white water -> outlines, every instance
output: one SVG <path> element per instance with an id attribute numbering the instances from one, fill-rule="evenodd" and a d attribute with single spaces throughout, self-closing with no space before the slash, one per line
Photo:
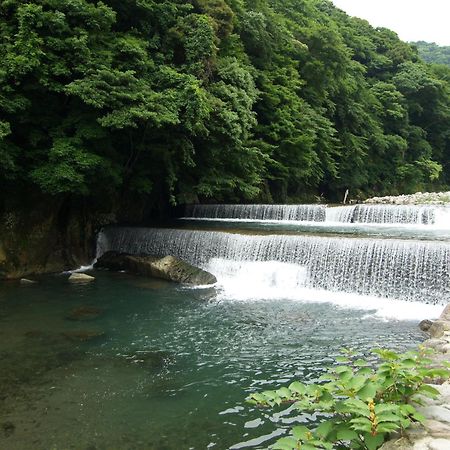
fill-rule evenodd
<path id="1" fill-rule="evenodd" d="M 184 219 L 205 220 L 268 221 L 311 222 L 329 224 L 334 223 L 345 224 L 385 224 L 431 226 L 438 229 L 450 229 L 450 208 L 441 206 L 417 205 L 371 205 L 360 204 L 356 205 L 329 207 L 325 205 L 192 205 L 187 207 Z"/>
<path id="2" fill-rule="evenodd" d="M 226 301 L 255 301 L 279 299 L 289 299 L 295 301 L 315 303 L 331 303 L 337 307 L 368 311 L 366 317 L 374 317 L 386 320 L 398 319 L 405 320 L 421 320 L 425 318 L 438 318 L 443 309 L 442 304 L 432 305 L 417 301 L 413 302 L 340 292 L 334 292 L 307 287 L 307 268 L 296 264 L 281 263 L 276 261 L 241 262 L 214 258 L 204 267 L 209 271 L 215 274 L 218 279 L 217 287 L 219 300 Z"/>
<path id="3" fill-rule="evenodd" d="M 112 250 L 134 254 L 174 255 L 207 269 L 211 263 L 216 265 L 210 270 L 217 276 L 223 276 L 225 284 L 232 278 L 236 278 L 236 285 L 242 285 L 249 276 L 245 271 L 260 272 L 258 282 L 252 284 L 269 293 L 272 285 L 271 296 L 278 296 L 279 289 L 295 290 L 301 287 L 332 292 L 343 292 L 367 296 L 417 302 L 434 305 L 443 305 L 450 300 L 450 243 L 407 240 L 397 240 L 274 235 L 262 236 L 250 236 L 219 232 L 139 228 L 110 228 L 101 233 L 99 241 L 99 255 L 108 250 Z M 255 263 L 236 269 L 235 263 Z M 222 269 L 216 260 L 229 262 L 222 262 Z M 260 262 L 271 263 L 261 267 Z"/>
<path id="4" fill-rule="evenodd" d="M 201 219 L 230 219 L 265 220 L 311 221 L 325 221 L 326 205 L 235 205 L 219 204 L 217 205 L 191 205 L 186 208 L 186 217 Z"/>

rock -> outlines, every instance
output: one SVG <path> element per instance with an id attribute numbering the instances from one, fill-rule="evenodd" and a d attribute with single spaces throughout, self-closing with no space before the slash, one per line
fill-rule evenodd
<path id="1" fill-rule="evenodd" d="M 96 319 L 99 315 L 103 313 L 104 310 L 102 309 L 90 306 L 82 306 L 72 310 L 67 317 L 68 320 L 79 321 L 91 320 Z"/>
<path id="2" fill-rule="evenodd" d="M 431 436 L 436 437 L 445 437 L 449 436 L 450 438 L 450 426 L 449 424 L 438 421 L 431 419 L 427 420 L 424 424 L 426 430 Z"/>
<path id="3" fill-rule="evenodd" d="M 446 331 L 450 331 L 450 322 L 441 320 L 439 320 L 434 322 L 431 326 L 429 330 L 430 333 L 433 338 L 438 338 L 443 337 Z"/>
<path id="4" fill-rule="evenodd" d="M 447 344 L 447 341 L 443 339 L 439 339 L 433 338 L 435 339 L 429 339 L 424 342 L 423 345 L 426 347 L 434 349 L 438 351 L 442 351 L 443 347 Z"/>
<path id="5" fill-rule="evenodd" d="M 428 444 L 428 448 L 431 450 L 449 450 L 450 446 L 450 442 L 449 438 L 445 438 L 447 439 L 434 439 Z"/>
<path id="6" fill-rule="evenodd" d="M 163 279 L 176 282 L 197 285 L 210 285 L 217 282 L 215 276 L 210 273 L 192 265 L 174 256 L 167 256 L 163 258 L 148 256 L 136 256 L 125 254 L 121 254 L 114 252 L 108 252 L 101 257 L 94 266 L 97 268 L 107 268 L 113 270 L 126 270 L 136 274 Z"/>
<path id="7" fill-rule="evenodd" d="M 158 260 L 157 260 L 151 264 L 151 272 L 153 276 L 160 278 L 178 282 L 199 285 L 210 285 L 218 282 L 215 276 L 180 259 L 172 256 L 167 256 Z"/>
<path id="8" fill-rule="evenodd" d="M 91 282 L 95 280 L 96 279 L 92 276 L 88 275 L 84 273 L 72 273 L 69 278 L 69 281 L 75 283 L 82 283 Z"/>
<path id="9" fill-rule="evenodd" d="M 428 320 L 424 320 L 419 323 L 419 327 L 422 331 L 427 332 L 428 332 L 433 323 L 432 321 Z"/>
<path id="10" fill-rule="evenodd" d="M 446 321 L 450 321 L 450 302 L 444 309 L 442 313 L 441 312 L 440 320 Z"/>
<path id="11" fill-rule="evenodd" d="M 430 419 L 444 423 L 450 426 L 450 410 L 443 406 L 435 405 L 432 405 L 424 407 L 418 407 L 417 410 L 426 417 Z"/>

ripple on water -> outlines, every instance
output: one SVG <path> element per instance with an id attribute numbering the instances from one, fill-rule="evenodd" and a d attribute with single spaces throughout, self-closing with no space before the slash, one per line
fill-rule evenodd
<path id="1" fill-rule="evenodd" d="M 260 410 L 246 404 L 244 399 L 250 392 L 289 383 L 295 379 L 314 380 L 344 345 L 356 348 L 360 354 L 365 354 L 377 343 L 400 349 L 415 345 L 423 337 L 413 321 L 384 321 L 367 316 L 367 311 L 334 306 L 330 304 L 296 301 L 281 298 L 261 301 L 225 301 L 209 290 L 182 289 L 170 284 L 149 281 L 122 274 L 97 273 L 95 285 L 70 286 L 63 277 L 44 278 L 40 284 L 26 290 L 19 287 L 1 287 L 0 348 L 0 447 L 10 450 L 62 448 L 73 449 L 146 449 L 263 448 L 293 422 L 305 421 L 306 417 Z M 89 340 L 67 339 L 64 334 L 80 332 L 103 332 L 102 338 Z M 89 304 L 89 320 L 66 320 L 71 312 L 79 310 Z"/>

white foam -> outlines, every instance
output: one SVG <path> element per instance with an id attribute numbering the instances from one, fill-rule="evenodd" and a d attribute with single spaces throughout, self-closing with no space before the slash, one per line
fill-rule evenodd
<path id="1" fill-rule="evenodd" d="M 308 275 L 305 267 L 299 265 L 274 261 L 234 261 L 217 258 L 213 258 L 205 268 L 217 277 L 218 299 L 224 301 L 254 301 L 284 299 L 308 303 L 330 303 L 342 308 L 368 311 L 366 318 L 373 317 L 384 320 L 406 320 L 417 321 L 426 318 L 431 319 L 439 317 L 444 306 L 372 296 L 359 295 L 354 293 L 337 292 L 311 288 L 306 287 Z"/>

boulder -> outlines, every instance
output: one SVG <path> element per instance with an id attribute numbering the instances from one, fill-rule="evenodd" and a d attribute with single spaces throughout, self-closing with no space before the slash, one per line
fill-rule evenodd
<path id="1" fill-rule="evenodd" d="M 97 268 L 107 268 L 111 270 L 126 270 L 132 273 L 166 280 L 181 283 L 197 285 L 210 285 L 217 282 L 215 276 L 210 273 L 188 263 L 179 258 L 172 256 L 168 256 L 161 258 L 150 256 L 136 256 L 125 254 L 121 254 L 114 252 L 109 252 L 100 257 L 95 266 Z"/>
<path id="2" fill-rule="evenodd" d="M 95 280 L 96 279 L 92 276 L 88 275 L 84 273 L 72 273 L 69 278 L 69 281 L 75 283 L 82 283 L 91 282 Z"/>
<path id="3" fill-rule="evenodd" d="M 433 324 L 433 322 L 427 319 L 425 320 L 424 320 L 419 323 L 419 327 L 422 331 L 427 332 L 428 332 Z"/>
<path id="4" fill-rule="evenodd" d="M 433 323 L 429 330 L 430 333 L 433 338 L 440 338 L 444 336 L 445 332 L 450 331 L 450 322 L 442 320 L 438 320 L 434 322 Z"/>

